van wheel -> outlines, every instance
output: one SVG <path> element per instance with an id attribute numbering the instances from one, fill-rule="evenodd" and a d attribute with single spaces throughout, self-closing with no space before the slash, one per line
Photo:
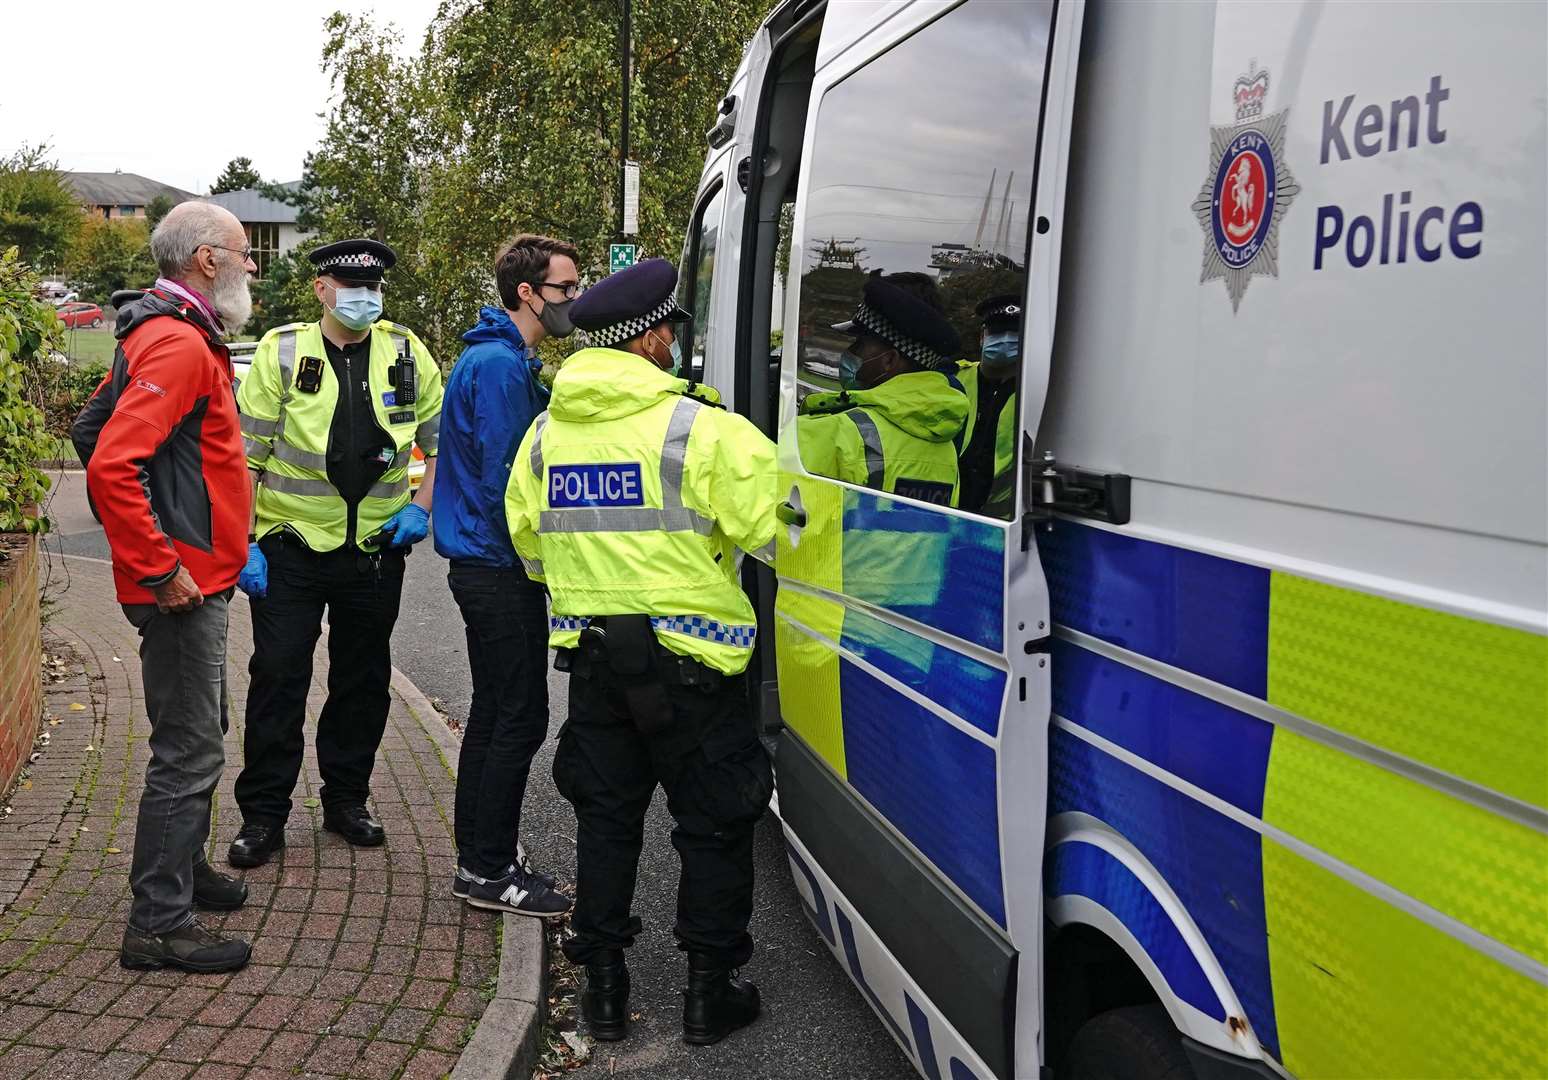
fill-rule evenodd
<path id="1" fill-rule="evenodd" d="M 101 327 L 103 323 L 103 319 L 100 316 L 95 318 L 90 324 L 91 328 L 96 329 Z"/>
<path id="2" fill-rule="evenodd" d="M 1181 1038 L 1162 1005 L 1156 1004 L 1115 1009 L 1098 1015 L 1082 1025 L 1071 1044 L 1062 1075 L 1072 1080 L 1194 1080 L 1195 1076 L 1181 1042 Z"/>

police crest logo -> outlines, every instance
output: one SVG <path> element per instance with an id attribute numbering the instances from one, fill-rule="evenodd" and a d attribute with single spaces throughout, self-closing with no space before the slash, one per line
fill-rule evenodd
<path id="1" fill-rule="evenodd" d="M 1192 206 L 1205 235 L 1201 283 L 1223 278 L 1235 313 L 1253 275 L 1278 276 L 1278 225 L 1300 189 L 1283 157 L 1288 108 L 1270 115 L 1264 112 L 1270 86 L 1270 74 L 1253 63 L 1247 72 L 1237 77 L 1232 92 L 1236 123 L 1223 127 L 1211 127 L 1210 172 Z"/>

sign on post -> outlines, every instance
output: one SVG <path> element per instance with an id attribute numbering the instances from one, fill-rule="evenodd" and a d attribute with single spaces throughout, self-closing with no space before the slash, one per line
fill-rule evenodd
<path id="1" fill-rule="evenodd" d="M 623 218 L 621 231 L 625 235 L 636 235 L 640 229 L 638 225 L 640 182 L 640 164 L 634 161 L 625 161 L 623 177 Z"/>
<path id="2" fill-rule="evenodd" d="M 637 256 L 637 245 L 631 244 L 611 244 L 609 250 L 609 272 L 614 273 L 629 268 L 635 264 Z"/>

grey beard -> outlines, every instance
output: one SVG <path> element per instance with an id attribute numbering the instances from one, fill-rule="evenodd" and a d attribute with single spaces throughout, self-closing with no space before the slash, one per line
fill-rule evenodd
<path id="1" fill-rule="evenodd" d="M 221 267 L 213 283 L 211 301 L 223 325 L 223 334 L 228 337 L 237 334 L 251 317 L 253 305 L 250 290 L 250 280 L 242 264 Z"/>

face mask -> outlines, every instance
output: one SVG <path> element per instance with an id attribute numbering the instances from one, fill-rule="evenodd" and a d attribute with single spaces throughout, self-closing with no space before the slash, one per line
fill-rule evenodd
<path id="1" fill-rule="evenodd" d="M 981 352 L 981 360 L 985 367 L 1002 373 L 1014 367 L 1020 358 L 1020 343 L 1019 334 L 1013 331 L 987 334 L 982 341 Z"/>
<path id="2" fill-rule="evenodd" d="M 682 360 L 681 347 L 679 341 L 674 338 L 670 345 L 669 350 L 672 360 L 672 364 L 669 369 L 669 373 L 676 377 L 680 374 L 682 366 Z"/>
<path id="3" fill-rule="evenodd" d="M 351 330 L 363 330 L 379 319 L 382 312 L 382 298 L 378 291 L 362 287 L 336 288 L 333 313 L 340 323 Z"/>
<path id="4" fill-rule="evenodd" d="M 861 365 L 860 358 L 851 352 L 847 351 L 841 355 L 840 364 L 840 383 L 843 388 L 851 390 L 858 388 L 858 376 Z"/>
<path id="5" fill-rule="evenodd" d="M 548 336 L 556 338 L 565 338 L 573 333 L 574 327 L 568 313 L 573 301 L 565 301 L 561 303 L 546 302 L 542 311 L 537 314 L 538 320 Z"/>

